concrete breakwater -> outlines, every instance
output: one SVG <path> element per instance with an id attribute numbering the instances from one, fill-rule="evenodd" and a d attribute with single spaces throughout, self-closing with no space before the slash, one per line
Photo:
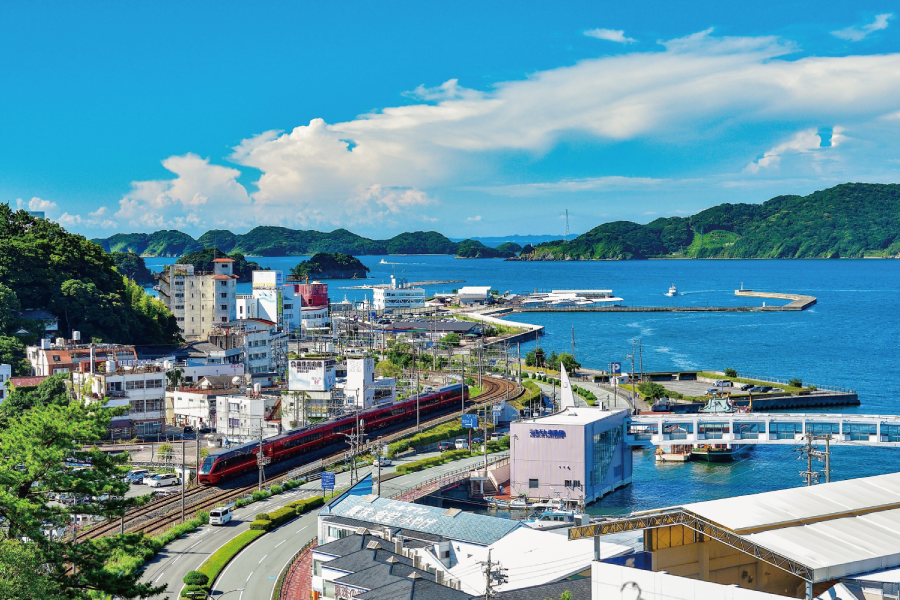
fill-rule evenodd
<path id="1" fill-rule="evenodd" d="M 579 307 L 511 307 L 512 312 L 614 312 L 769 312 L 802 311 L 817 303 L 816 297 L 794 294 L 767 292 L 760 292 L 749 290 L 736 290 L 734 295 L 742 297 L 765 298 L 784 300 L 792 300 L 789 304 L 782 306 L 613 306 Z"/>
<path id="2" fill-rule="evenodd" d="M 829 408 L 845 406 L 860 406 L 860 400 L 856 393 L 819 392 L 806 395 L 789 395 L 777 397 L 753 398 L 753 412 L 765 412 L 777 410 L 794 410 L 802 408 Z M 691 404 L 676 404 L 671 412 L 680 414 L 687 413 L 698 413 L 700 408 L 704 406 L 701 402 Z M 748 398 L 734 398 L 733 404 L 739 407 L 748 406 L 749 402 Z"/>

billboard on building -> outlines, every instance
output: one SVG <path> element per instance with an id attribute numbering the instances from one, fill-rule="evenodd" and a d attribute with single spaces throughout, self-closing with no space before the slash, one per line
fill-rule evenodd
<path id="1" fill-rule="evenodd" d="M 296 391 L 328 391 L 334 388 L 335 380 L 335 359 L 297 359 L 289 361 L 289 390 Z"/>
<path id="2" fill-rule="evenodd" d="M 253 271 L 252 276 L 252 285 L 253 289 L 276 289 L 281 288 L 284 284 L 283 272 L 279 270 L 270 270 L 266 271 Z"/>

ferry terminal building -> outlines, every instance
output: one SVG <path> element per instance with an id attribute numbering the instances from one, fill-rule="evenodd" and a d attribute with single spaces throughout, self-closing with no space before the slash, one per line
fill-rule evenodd
<path id="1" fill-rule="evenodd" d="M 568 408 L 556 414 L 511 423 L 510 493 L 514 496 L 523 494 L 532 499 L 559 499 L 589 503 L 632 482 L 632 452 L 623 441 L 625 420 L 629 415 L 629 410 L 603 410 L 592 407 Z"/>

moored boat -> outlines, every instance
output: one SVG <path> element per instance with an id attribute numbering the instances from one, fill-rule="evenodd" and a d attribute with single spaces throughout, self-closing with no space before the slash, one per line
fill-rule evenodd
<path id="1" fill-rule="evenodd" d="M 544 511 L 538 518 L 524 521 L 527 526 L 533 529 L 552 529 L 570 526 L 575 524 L 575 510 L 552 509 Z"/>

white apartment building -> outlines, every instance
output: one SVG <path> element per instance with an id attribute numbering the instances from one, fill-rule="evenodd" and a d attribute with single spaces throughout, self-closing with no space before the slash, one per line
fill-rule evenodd
<path id="1" fill-rule="evenodd" d="M 282 429 L 280 420 L 276 420 L 274 416 L 280 403 L 280 395 L 253 394 L 251 395 L 233 395 L 217 396 L 216 401 L 216 423 L 217 433 L 223 436 L 231 443 L 245 442 L 259 439 L 260 434 L 265 438 L 280 434 Z"/>
<path id="2" fill-rule="evenodd" d="M 282 270 L 253 271 L 253 292 L 249 295 L 237 295 L 236 314 L 238 320 L 256 318 L 274 322 L 278 328 L 286 332 L 311 328 L 327 327 L 330 323 L 327 296 L 327 285 L 316 282 L 312 284 L 285 285 Z M 314 293 L 309 292 L 307 288 L 316 288 Z M 324 304 L 319 304 L 322 300 L 324 293 Z M 324 288 L 324 292 L 317 288 Z M 310 301 L 316 302 L 315 306 Z"/>
<path id="3" fill-rule="evenodd" d="M 396 379 L 375 378 L 374 359 L 370 358 L 347 358 L 347 377 L 345 383 L 338 383 L 338 387 L 343 389 L 345 402 L 347 405 L 367 409 L 375 405 L 393 402 L 395 394 Z"/>
<path id="4" fill-rule="evenodd" d="M 409 287 L 408 283 L 404 278 L 397 279 L 392 274 L 391 279 L 391 284 L 389 288 L 377 288 L 373 289 L 373 308 L 376 310 L 389 310 L 401 308 L 420 308 L 425 306 L 426 294 L 424 288 L 417 288 Z"/>
<path id="5" fill-rule="evenodd" d="M 166 373 L 164 367 L 152 364 L 136 365 L 115 365 L 111 361 L 103 365 L 96 365 L 95 373 L 86 370 L 72 372 L 72 382 L 75 393 L 80 397 L 86 396 L 97 399 L 109 398 L 108 407 L 127 407 L 128 413 L 116 419 L 115 428 L 123 435 L 128 432 L 129 436 L 147 437 L 165 434 L 165 409 Z"/>
<path id="6" fill-rule="evenodd" d="M 217 408 L 216 399 L 220 396 L 236 393 L 236 389 L 226 390 L 216 390 L 210 389 L 206 390 L 195 388 L 180 388 L 176 390 L 166 392 L 167 404 L 171 404 L 173 413 L 172 420 L 173 424 L 182 427 L 189 425 L 195 427 L 207 426 L 214 429 L 217 425 L 216 412 Z"/>
<path id="7" fill-rule="evenodd" d="M 285 364 L 287 355 L 287 334 L 283 331 L 279 331 L 275 323 L 264 319 L 250 318 L 220 323 L 209 335 L 208 342 L 224 350 L 242 349 L 242 362 L 246 373 L 263 373 L 277 371 L 280 363 Z"/>
<path id="8" fill-rule="evenodd" d="M 6 400 L 8 392 L 7 387 L 7 383 L 10 379 L 12 374 L 11 365 L 7 364 L 0 364 L 0 403 Z"/>
<path id="9" fill-rule="evenodd" d="M 236 277 L 233 273 L 233 258 L 220 258 L 213 261 L 213 271 L 207 272 L 195 271 L 193 265 L 170 265 L 160 278 L 160 298 L 173 313 L 185 339 L 189 341 L 206 339 L 207 335 L 216 325 L 234 320 L 236 316 Z"/>

